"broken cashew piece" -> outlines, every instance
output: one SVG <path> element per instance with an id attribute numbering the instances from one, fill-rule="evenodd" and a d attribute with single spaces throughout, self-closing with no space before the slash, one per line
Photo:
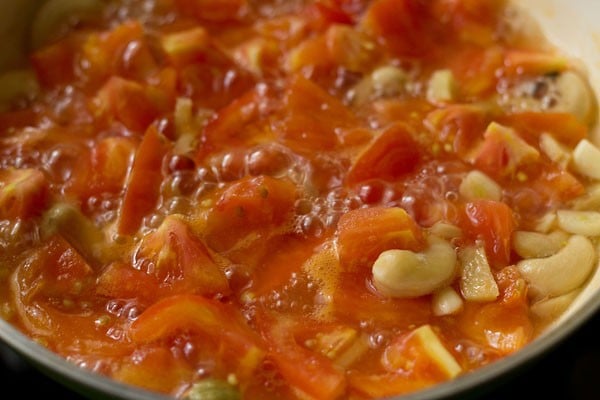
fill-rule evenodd
<path id="1" fill-rule="evenodd" d="M 594 246 L 587 237 L 580 235 L 574 235 L 569 238 L 565 246 L 555 254 L 549 257 L 528 259 L 520 261 L 517 266 L 523 277 L 530 284 L 530 294 L 536 299 L 556 297 L 567 293 L 580 287 L 592 272 L 596 259 L 596 252 Z"/>
<path id="2" fill-rule="evenodd" d="M 382 252 L 372 267 L 373 282 L 377 290 L 384 295 L 397 298 L 410 298 L 430 294 L 447 284 L 454 276 L 456 271 L 457 257 L 454 247 L 448 242 L 432 235 L 428 240 L 428 247 L 423 253 L 417 253 L 407 250 L 401 250 L 395 249 Z"/>

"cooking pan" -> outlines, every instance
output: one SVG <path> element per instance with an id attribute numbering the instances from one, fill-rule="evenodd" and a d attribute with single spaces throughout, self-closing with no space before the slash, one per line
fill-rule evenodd
<path id="1" fill-rule="evenodd" d="M 600 269 L 598 269 L 582 292 L 565 313 L 539 337 L 519 352 L 464 376 L 426 390 L 393 399 L 412 400 L 464 398 L 477 398 L 529 368 L 549 352 L 571 336 L 600 311 Z M 588 75 L 594 92 L 600 98 L 600 29 L 596 23 L 600 15 L 600 2 L 585 0 L 515 0 L 516 4 L 532 17 L 522 23 L 535 27 L 565 54 L 579 61 Z M 9 324 L 0 319 L 0 339 L 47 375 L 76 392 L 90 398 L 131 399 L 167 399 L 165 397 L 114 381 L 75 366 L 24 336 Z M 25 35 L 28 29 L 28 24 L 41 2 L 36 0 L 0 0 L 0 42 L 2 46 L 0 60 L 0 70 L 7 70 L 26 61 Z M 600 143 L 600 130 L 596 129 L 591 132 L 591 138 L 596 144 Z"/>

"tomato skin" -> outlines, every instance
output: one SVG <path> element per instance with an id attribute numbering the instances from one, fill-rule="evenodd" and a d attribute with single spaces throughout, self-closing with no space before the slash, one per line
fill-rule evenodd
<path id="1" fill-rule="evenodd" d="M 6 219 L 29 218 L 40 214 L 45 208 L 49 201 L 49 185 L 44 175 L 41 171 L 34 169 L 9 169 L 5 170 L 0 170 L 0 219 Z"/>
<path id="2" fill-rule="evenodd" d="M 391 51 L 399 56 L 425 56 L 435 43 L 434 35 L 431 30 L 436 24 L 431 24 L 430 13 L 425 2 L 417 0 L 375 0 L 371 4 L 360 23 L 362 28 L 368 33 L 382 41 Z"/>
<path id="3" fill-rule="evenodd" d="M 143 132 L 148 126 L 171 106 L 172 100 L 169 94 L 156 87 L 146 86 L 134 81 L 124 79 L 113 75 L 100 90 L 96 99 L 96 105 L 100 113 L 107 113 L 109 118 L 113 118 L 122 123 L 129 129 L 135 132 Z"/>
<path id="4" fill-rule="evenodd" d="M 370 267 L 382 251 L 393 249 L 420 250 L 424 245 L 424 237 L 419 227 L 406 211 L 400 208 L 372 207 L 353 210 L 343 215 L 340 219 L 337 230 L 337 239 L 340 262 L 345 270 L 354 271 Z"/>
<path id="5" fill-rule="evenodd" d="M 74 67 L 75 59 L 75 52 L 76 44 L 72 41 L 60 41 L 49 46 L 45 46 L 30 55 L 30 60 L 35 71 L 38 79 L 42 85 L 49 87 L 70 82 L 74 79 L 75 75 Z"/>
<path id="6" fill-rule="evenodd" d="M 284 379 L 290 384 L 312 398 L 327 400 L 339 399 L 345 393 L 347 384 L 344 372 L 336 367 L 331 360 L 319 353 L 312 352 L 297 343 L 295 336 L 295 332 L 304 326 L 288 319 L 283 316 L 269 315 L 263 312 L 258 318 L 259 327 L 265 340 L 269 345 L 269 351 L 268 356 L 273 359 Z"/>
<path id="7" fill-rule="evenodd" d="M 346 184 L 353 185 L 371 179 L 380 179 L 390 181 L 394 181 L 415 169 L 421 157 L 419 147 L 413 137 L 412 130 L 407 126 L 402 123 L 396 123 L 386 129 L 375 137 L 367 148 L 360 153 L 352 165 L 346 176 Z"/>
<path id="8" fill-rule="evenodd" d="M 224 251 L 230 249 L 237 243 L 249 235 L 255 234 L 264 239 L 280 228 L 284 228 L 284 233 L 292 215 L 293 205 L 296 198 L 296 188 L 290 181 L 280 180 L 265 176 L 246 177 L 232 184 L 223 191 L 212 210 L 207 220 L 206 233 L 207 244 L 216 251 Z"/>
<path id="9" fill-rule="evenodd" d="M 132 323 L 128 332 L 129 336 L 134 343 L 143 344 L 151 344 L 185 332 L 192 332 L 198 335 L 207 337 L 226 346 L 233 356 L 236 368 L 241 377 L 248 378 L 263 360 L 266 354 L 266 345 L 261 338 L 249 327 L 238 309 L 230 305 L 195 295 L 184 294 L 165 298 L 150 306 Z"/>
<path id="10" fill-rule="evenodd" d="M 490 200 L 476 200 L 466 204 L 464 208 L 464 217 L 463 226 L 470 237 L 474 240 L 481 239 L 484 241 L 486 253 L 492 266 L 503 266 L 507 265 L 510 259 L 511 251 L 511 241 L 512 235 L 518 226 L 516 217 L 510 207 L 504 203 Z"/>
<path id="11" fill-rule="evenodd" d="M 299 74 L 295 74 L 291 79 L 285 93 L 283 108 L 284 114 L 281 124 L 273 127 L 275 131 L 279 133 L 279 140 L 291 148 L 300 151 L 309 153 L 316 150 L 332 150 L 340 144 L 335 130 L 354 127 L 357 121 L 348 108 L 340 101 L 328 93 L 315 83 Z"/>
<path id="12" fill-rule="evenodd" d="M 119 214 L 118 231 L 123 234 L 131 234 L 137 231 L 141 225 L 143 218 L 154 208 L 159 197 L 160 185 L 162 181 L 161 165 L 163 159 L 173 145 L 161 134 L 155 126 L 151 125 L 146 132 L 137 150 L 131 171 L 128 176 L 126 189 Z"/>

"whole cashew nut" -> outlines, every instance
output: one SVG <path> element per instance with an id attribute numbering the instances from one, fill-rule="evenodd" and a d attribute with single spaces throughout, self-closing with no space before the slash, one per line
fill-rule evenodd
<path id="1" fill-rule="evenodd" d="M 387 296 L 399 298 L 410 298 L 430 294 L 447 284 L 455 275 L 457 263 L 457 257 L 454 247 L 448 242 L 432 235 L 428 240 L 428 247 L 423 253 L 417 253 L 407 250 L 389 250 L 382 252 L 372 267 L 373 282 L 378 291 Z"/>
<path id="2" fill-rule="evenodd" d="M 549 257 L 528 259 L 520 261 L 517 266 L 523 277 L 530 285 L 530 293 L 534 298 L 556 297 L 567 293 L 581 286 L 585 281 L 593 269 L 596 258 L 596 252 L 594 246 L 587 237 L 580 235 L 574 235 L 569 238 L 565 246 L 555 254 Z"/>

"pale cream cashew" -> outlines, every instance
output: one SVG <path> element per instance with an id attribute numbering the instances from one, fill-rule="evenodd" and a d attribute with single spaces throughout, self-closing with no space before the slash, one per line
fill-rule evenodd
<path id="1" fill-rule="evenodd" d="M 578 288 L 583 284 L 593 270 L 597 258 L 594 246 L 587 237 L 580 235 L 574 235 L 569 238 L 565 246 L 555 254 L 549 257 L 528 259 L 520 261 L 517 266 L 523 277 L 529 284 L 529 292 L 531 296 L 537 299 L 560 296 Z"/>
<path id="2" fill-rule="evenodd" d="M 594 211 L 582 211 L 568 210 L 559 210 L 556 212 L 557 218 L 557 223 L 560 228 L 565 231 L 573 234 L 577 234 L 587 236 L 600 236 L 600 212 Z"/>
<path id="3" fill-rule="evenodd" d="M 526 259 L 535 258 L 546 257 L 554 254 L 564 247 L 570 235 L 563 231 L 556 230 L 547 234 L 530 231 L 517 231 L 513 234 L 513 238 L 512 242 L 513 248 L 518 255 Z"/>
<path id="4" fill-rule="evenodd" d="M 555 82 L 557 90 L 560 95 L 554 110 L 557 111 L 569 113 L 573 115 L 584 124 L 589 124 L 591 121 L 594 104 L 592 91 L 584 78 L 580 74 L 573 71 L 567 71 L 562 73 L 557 77 Z"/>
<path id="5" fill-rule="evenodd" d="M 531 313 L 539 326 L 545 327 L 549 324 L 554 323 L 564 313 L 581 291 L 578 289 L 556 297 L 552 298 L 543 299 L 533 304 L 530 308 Z"/>
<path id="6" fill-rule="evenodd" d="M 454 248 L 449 242 L 431 235 L 428 239 L 428 247 L 423 253 L 417 253 L 407 250 L 389 250 L 382 252 L 372 267 L 373 279 L 373 284 L 380 293 L 387 296 L 399 298 L 405 298 L 416 297 L 429 294 L 449 283 L 455 275 L 457 255 Z"/>
<path id="7" fill-rule="evenodd" d="M 581 174 L 590 178 L 600 180 L 600 149 L 587 139 L 582 139 L 573 150 L 572 157 L 572 162 L 576 171 Z"/>

